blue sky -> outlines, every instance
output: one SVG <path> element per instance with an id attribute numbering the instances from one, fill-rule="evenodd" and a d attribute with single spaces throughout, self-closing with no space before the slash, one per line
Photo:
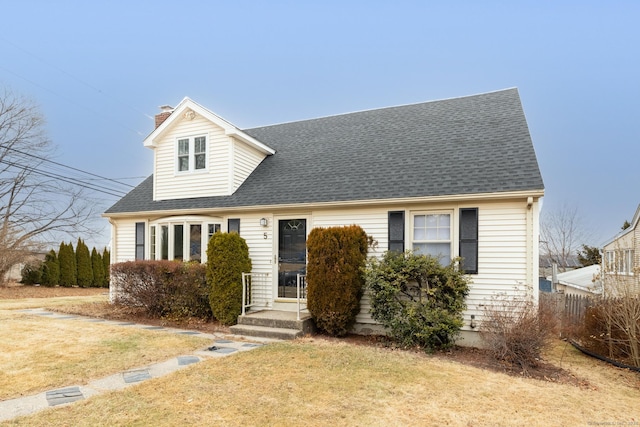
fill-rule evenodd
<path id="1" fill-rule="evenodd" d="M 186 95 L 241 128 L 246 128 L 375 108 L 469 95 L 514 87 L 519 89 L 546 187 L 543 210 L 559 209 L 563 204 L 576 207 L 593 237 L 588 244 L 597 245 L 617 233 L 624 220 L 630 220 L 640 201 L 640 12 L 640 1 L 495 2 L 489 1 L 234 1 L 44 1 L 26 0 L 19 2 L 3 2 L 0 41 L 0 84 L 36 100 L 48 122 L 48 133 L 58 148 L 58 162 L 114 178 L 146 176 L 152 172 L 152 152 L 141 145 L 161 104 L 176 105 Z M 105 196 L 103 211 L 116 200 Z M 108 232 L 96 244 L 108 244 Z"/>

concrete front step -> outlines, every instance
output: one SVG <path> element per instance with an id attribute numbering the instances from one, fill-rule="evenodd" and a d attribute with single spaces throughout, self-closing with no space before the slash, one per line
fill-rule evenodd
<path id="1" fill-rule="evenodd" d="M 313 321 L 308 313 L 301 313 L 301 320 L 297 320 L 297 313 L 290 311 L 269 310 L 257 311 L 238 317 L 238 324 L 230 328 L 232 333 L 236 334 L 261 337 L 269 338 L 288 339 L 294 339 L 300 336 L 314 332 L 314 326 Z"/>
<path id="2" fill-rule="evenodd" d="M 272 338 L 284 340 L 292 340 L 304 335 L 303 331 L 299 330 L 284 328 L 279 328 L 264 326 L 238 324 L 230 327 L 231 334 L 267 338 Z"/>

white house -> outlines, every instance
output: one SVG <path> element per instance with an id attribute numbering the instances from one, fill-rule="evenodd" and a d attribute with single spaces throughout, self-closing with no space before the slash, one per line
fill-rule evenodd
<path id="1" fill-rule="evenodd" d="M 154 152 L 154 174 L 106 211 L 112 227 L 112 262 L 143 259 L 205 260 L 208 237 L 216 231 L 237 231 L 248 242 L 254 270 L 268 279 L 253 288 L 255 304 L 264 309 L 294 310 L 293 285 L 296 274 L 306 270 L 306 237 L 312 228 L 358 224 L 379 243 L 373 256 L 391 250 L 411 249 L 441 256 L 445 262 L 459 255 L 472 280 L 464 331 L 473 331 L 482 314 L 482 308 L 494 293 L 525 289 L 537 301 L 539 203 L 544 187 L 518 91 L 514 88 L 478 95 L 365 111 L 249 129 L 240 129 L 187 97 L 173 109 L 167 108 L 156 117 L 156 127 L 143 143 Z M 372 324 L 365 299 L 356 330 Z"/>
<path id="2" fill-rule="evenodd" d="M 597 264 L 564 272 L 557 274 L 557 290 L 568 295 L 588 296 L 601 295 L 603 288 L 601 278 L 601 267 Z M 548 277 L 552 281 L 552 276 Z"/>
<path id="3" fill-rule="evenodd" d="M 610 296 L 630 292 L 636 294 L 640 292 L 640 204 L 634 215 L 629 227 L 620 232 L 614 237 L 604 244 L 603 249 L 604 285 L 605 295 Z"/>

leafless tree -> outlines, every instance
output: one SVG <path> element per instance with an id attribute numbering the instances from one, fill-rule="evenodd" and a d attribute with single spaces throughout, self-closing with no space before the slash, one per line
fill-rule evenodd
<path id="1" fill-rule="evenodd" d="M 541 216 L 540 229 L 540 239 L 542 254 L 550 261 L 557 264 L 560 271 L 565 271 L 568 266 L 572 265 L 571 259 L 575 257 L 582 244 L 586 243 L 590 236 L 580 216 L 576 207 L 565 204 L 560 208 L 553 211 L 543 212 Z"/>
<path id="2" fill-rule="evenodd" d="M 53 145 L 44 132 L 44 120 L 37 106 L 30 100 L 5 89 L 0 94 L 0 284 L 4 281 L 5 274 L 14 265 L 22 261 L 29 255 L 41 250 L 49 243 L 53 243 L 65 233 L 73 234 L 90 232 L 87 227 L 93 214 L 91 201 L 87 199 L 80 188 L 47 172 L 44 166 L 45 160 L 53 155 Z"/>

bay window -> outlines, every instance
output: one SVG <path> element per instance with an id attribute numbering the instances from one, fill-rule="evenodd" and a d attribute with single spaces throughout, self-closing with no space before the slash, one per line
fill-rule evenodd
<path id="1" fill-rule="evenodd" d="M 158 260 L 203 261 L 203 253 L 206 249 L 210 238 L 214 233 L 221 230 L 221 218 L 215 219 L 194 216 L 194 217 L 173 218 L 169 220 L 159 220 L 149 225 L 149 259 Z M 136 245 L 136 252 L 140 251 L 140 247 Z"/>

